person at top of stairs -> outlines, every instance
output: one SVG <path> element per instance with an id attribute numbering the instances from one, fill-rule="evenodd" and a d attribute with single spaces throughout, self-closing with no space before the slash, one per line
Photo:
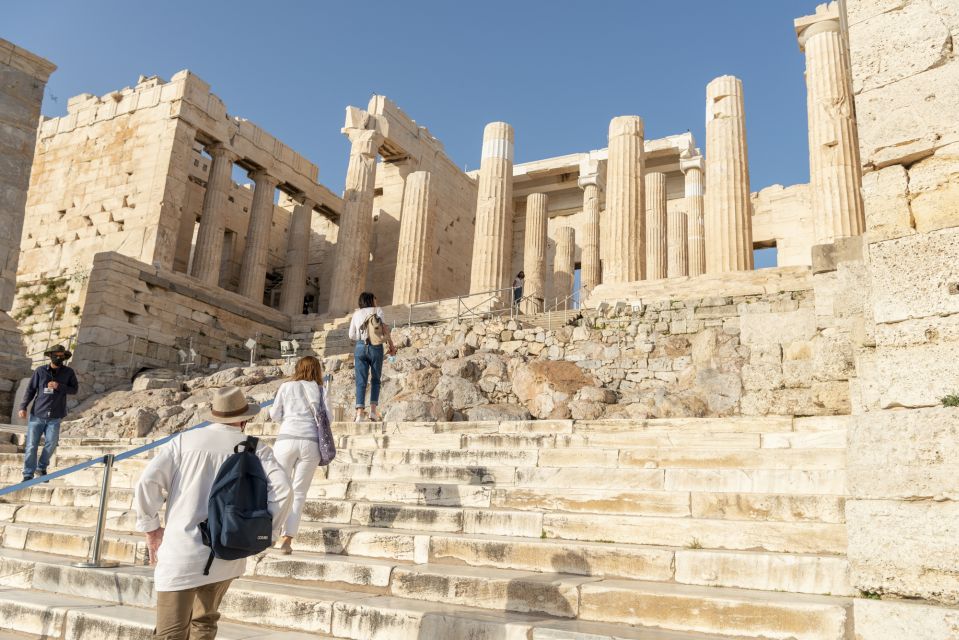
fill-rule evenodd
<path id="1" fill-rule="evenodd" d="M 211 423 L 208 427 L 183 432 L 162 446 L 143 472 L 136 486 L 133 502 L 137 517 L 135 529 L 146 534 L 151 563 L 156 564 L 154 582 L 156 594 L 157 618 L 154 636 L 168 640 L 211 640 L 216 637 L 219 606 L 231 582 L 246 571 L 246 559 L 232 560 L 217 559 L 209 566 L 210 548 L 204 544 L 200 524 L 207 520 L 209 499 L 214 480 L 221 466 L 246 439 L 242 428 L 259 413 L 259 405 L 248 403 L 241 390 L 235 387 L 224 387 L 216 392 L 209 407 L 200 415 Z M 289 480 L 270 447 L 261 442 L 255 450 L 268 480 L 268 509 L 273 519 L 274 540 L 287 513 L 291 491 Z M 159 510 L 167 502 L 165 529 L 161 524 Z"/>
<path id="2" fill-rule="evenodd" d="M 323 386 L 323 367 L 319 360 L 311 355 L 298 359 L 292 378 L 280 386 L 270 411 L 271 420 L 281 424 L 274 447 L 276 459 L 291 480 L 293 492 L 292 507 L 283 525 L 280 549 L 282 554 L 290 554 L 292 540 L 297 534 L 307 494 L 318 465 L 328 465 L 334 457 L 336 452 L 331 429 L 332 417 L 329 407 L 328 396 Z"/>
<path id="3" fill-rule="evenodd" d="M 385 322 L 382 308 L 378 307 L 376 297 L 371 292 L 364 292 L 359 295 L 358 309 L 354 312 L 349 329 L 349 338 L 356 342 L 354 353 L 356 396 L 356 409 L 355 422 L 361 422 L 366 419 L 365 408 L 366 391 L 369 378 L 370 396 L 370 407 L 369 420 L 374 421 L 382 421 L 377 409 L 384 354 L 384 343 L 388 345 L 390 356 L 395 355 L 396 349 L 391 336 L 390 328 Z"/>
<path id="4" fill-rule="evenodd" d="M 523 296 L 523 292 L 525 281 L 525 273 L 521 270 L 517 274 L 512 283 L 513 295 L 513 306 L 518 306 Z"/>
<path id="5" fill-rule="evenodd" d="M 42 476 L 47 474 L 48 465 L 58 445 L 61 420 L 67 415 L 67 396 L 77 394 L 79 386 L 77 378 L 72 368 L 68 367 L 65 363 L 73 354 L 62 345 L 58 344 L 44 353 L 50 360 L 49 364 L 37 368 L 33 373 L 20 406 L 18 416 L 26 419 L 28 415 L 27 407 L 33 402 L 29 415 L 24 457 L 23 481 L 32 480 L 35 473 Z M 37 452 L 42 435 L 44 439 L 44 446 L 38 462 Z"/>

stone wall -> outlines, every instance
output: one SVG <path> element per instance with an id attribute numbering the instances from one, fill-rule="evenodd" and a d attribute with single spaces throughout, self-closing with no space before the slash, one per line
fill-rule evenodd
<path id="1" fill-rule="evenodd" d="M 48 78 L 55 68 L 53 64 L 0 38 L 0 422 L 10 416 L 13 392 L 17 380 L 29 372 L 29 365 L 16 324 L 8 314 L 13 304 L 21 234 L 41 105 L 45 86 Z"/>
<path id="2" fill-rule="evenodd" d="M 772 185 L 752 194 L 752 225 L 754 245 L 764 247 L 775 246 L 777 250 L 777 266 L 807 266 L 811 264 L 811 249 L 814 242 L 813 218 L 808 184 L 800 184 L 787 187 L 780 185 Z"/>
<path id="3" fill-rule="evenodd" d="M 959 556 L 955 553 L 959 516 L 956 470 L 959 466 L 959 411 L 941 406 L 942 397 L 959 391 L 959 227 L 959 63 L 954 48 L 959 29 L 959 1 L 904 0 L 894 3 L 877 0 L 848 0 L 849 39 L 862 160 L 868 284 L 865 313 L 867 320 L 857 359 L 858 376 L 854 410 L 861 415 L 849 437 L 849 497 L 847 511 L 852 579 L 857 589 L 882 596 L 882 600 L 856 602 L 857 639 L 884 640 L 899 635 L 920 640 L 939 640 L 959 634 L 954 607 L 959 601 Z M 904 607 L 896 598 L 920 600 Z"/>
<path id="4" fill-rule="evenodd" d="M 193 338 L 192 347 L 199 353 L 194 369 L 198 370 L 228 362 L 248 362 L 249 354 L 243 343 L 248 339 L 258 336 L 260 357 L 278 357 L 278 341 L 290 335 L 289 317 L 275 310 L 256 304 L 240 295 L 207 286 L 190 277 L 142 263 L 117 253 L 99 253 L 95 258 L 83 294 L 72 365 L 81 377 L 81 398 L 129 381 L 142 368 L 179 368 L 179 350 L 187 351 Z"/>

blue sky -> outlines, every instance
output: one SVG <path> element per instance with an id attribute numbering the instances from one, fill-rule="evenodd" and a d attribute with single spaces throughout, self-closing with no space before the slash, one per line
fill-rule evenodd
<path id="1" fill-rule="evenodd" d="M 691 130 L 703 146 L 705 83 L 727 72 L 744 80 L 752 189 L 776 183 L 791 184 L 808 181 L 805 97 L 802 62 L 791 20 L 814 11 L 815 0 L 570 1 L 456 2 L 427 1 L 297 2 L 167 0 L 156 2 L 17 0 L 4 4 L 5 21 L 0 35 L 53 61 L 59 68 L 51 78 L 43 108 L 45 115 L 62 115 L 69 97 L 84 92 L 100 95 L 135 83 L 139 74 L 168 77 L 187 67 L 208 81 L 232 114 L 251 119 L 320 166 L 320 180 L 337 193 L 342 190 L 349 143 L 340 133 L 345 105 L 365 106 L 372 93 L 385 93 L 441 140 L 455 162 L 470 169 L 478 167 L 483 125 L 503 119 L 515 126 L 517 162 L 606 146 L 608 119 L 619 114 L 639 114 L 646 120 L 647 138 Z"/>

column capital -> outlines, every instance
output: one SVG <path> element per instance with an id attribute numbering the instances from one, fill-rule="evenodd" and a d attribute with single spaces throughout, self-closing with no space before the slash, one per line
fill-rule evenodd
<path id="1" fill-rule="evenodd" d="M 590 186 L 595 186 L 601 189 L 605 188 L 607 161 L 594 158 L 585 158 L 580 161 L 579 170 L 578 187 L 583 188 Z"/>
<path id="2" fill-rule="evenodd" d="M 813 15 L 804 16 L 793 21 L 800 49 L 804 53 L 806 44 L 813 36 L 823 33 L 840 32 L 841 28 L 838 5 L 835 1 L 817 6 L 816 11 Z"/>
<path id="3" fill-rule="evenodd" d="M 374 157 L 378 154 L 380 146 L 384 143 L 385 137 L 376 130 L 352 128 L 345 128 L 340 131 L 348 137 L 352 145 L 351 155 L 361 155 L 369 157 Z"/>
<path id="4" fill-rule="evenodd" d="M 214 143 L 205 145 L 204 150 L 212 157 L 218 159 L 225 159 L 233 163 L 241 157 L 234 151 L 218 141 Z"/>
<path id="5" fill-rule="evenodd" d="M 685 175 L 689 170 L 696 169 L 704 173 L 705 169 L 705 161 L 703 155 L 699 155 L 687 158 L 680 158 L 680 169 Z"/>
<path id="6" fill-rule="evenodd" d="M 296 204 L 295 206 L 301 206 L 306 207 L 312 210 L 316 207 L 316 202 L 308 197 L 304 195 L 298 195 L 293 198 Z"/>
<path id="7" fill-rule="evenodd" d="M 280 180 L 268 173 L 267 169 L 257 169 L 248 173 L 249 177 L 252 179 L 257 187 L 261 185 L 271 185 L 275 187 L 279 184 Z"/>

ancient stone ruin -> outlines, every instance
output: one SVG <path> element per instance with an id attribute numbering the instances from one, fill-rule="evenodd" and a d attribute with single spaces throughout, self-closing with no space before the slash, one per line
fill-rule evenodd
<path id="1" fill-rule="evenodd" d="M 344 187 L 321 184 L 317 166 L 249 120 L 230 115 L 211 84 L 185 69 L 168 80 L 153 76 L 103 96 L 75 95 L 61 118 L 40 117 L 40 101 L 54 64 L 0 39 L 0 407 L 9 417 L 19 385 L 50 344 L 69 344 L 82 389 L 64 429 L 57 468 L 139 445 L 192 426 L 214 390 L 229 383 L 261 402 L 272 398 L 295 355 L 318 354 L 332 373 L 333 404 L 350 414 L 354 371 L 346 326 L 360 290 L 374 291 L 402 349 L 384 375 L 384 423 L 336 423 L 339 457 L 314 480 L 294 555 L 258 557 L 224 600 L 225 635 L 255 638 L 615 640 L 660 639 L 943 640 L 959 637 L 958 494 L 959 462 L 959 163 L 959 0 L 847 0 L 818 6 L 793 23 L 808 94 L 809 184 L 757 186 L 749 178 L 747 92 L 758 90 L 727 74 L 704 85 L 705 141 L 684 132 L 648 140 L 641 112 L 611 118 L 606 140 L 561 156 L 515 164 L 524 133 L 501 121 L 475 132 L 480 169 L 463 172 L 428 129 L 384 95 L 347 110 L 342 131 L 351 144 Z M 115 464 L 102 554 L 120 569 L 77 569 L 70 564 L 91 554 L 103 464 L 0 497 L 0 634 L 92 639 L 148 636 L 154 593 L 142 536 L 134 535 L 131 492 L 150 452 Z M 0 428 L 3 486 L 19 481 L 22 432 Z M 263 413 L 249 429 L 270 442 L 278 429 Z M 774 247 L 776 267 L 754 269 L 754 250 Z M 526 277 L 522 298 L 513 305 L 512 280 L 522 270 Z"/>

